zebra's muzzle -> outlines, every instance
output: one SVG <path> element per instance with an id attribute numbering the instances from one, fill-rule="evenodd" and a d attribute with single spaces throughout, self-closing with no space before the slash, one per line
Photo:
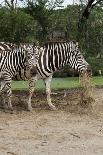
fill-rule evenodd
<path id="1" fill-rule="evenodd" d="M 36 66 L 32 66 L 34 67 L 30 68 L 27 70 L 26 70 L 25 74 L 26 72 L 26 78 L 29 79 L 37 74 L 37 70 Z"/>
<path id="2" fill-rule="evenodd" d="M 30 74 L 31 76 L 35 76 L 37 73 L 37 68 L 38 67 L 34 66 L 30 69 Z"/>

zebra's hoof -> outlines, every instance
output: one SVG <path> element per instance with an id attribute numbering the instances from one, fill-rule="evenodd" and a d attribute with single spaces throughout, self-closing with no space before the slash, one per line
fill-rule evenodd
<path id="1" fill-rule="evenodd" d="M 5 105 L 4 108 L 6 110 L 13 111 L 13 107 L 8 105 Z"/>
<path id="2" fill-rule="evenodd" d="M 14 112 L 13 108 L 9 107 L 5 107 L 7 108 L 4 108 L 4 112 L 7 113 L 14 114 Z"/>
<path id="3" fill-rule="evenodd" d="M 54 111 L 58 109 L 53 105 L 50 105 L 50 109 Z"/>
<path id="4" fill-rule="evenodd" d="M 34 109 L 32 107 L 28 107 L 27 109 L 28 111 L 32 111 Z"/>

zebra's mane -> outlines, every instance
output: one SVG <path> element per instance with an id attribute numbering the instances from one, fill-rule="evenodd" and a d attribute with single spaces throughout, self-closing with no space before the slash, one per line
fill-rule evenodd
<path id="1" fill-rule="evenodd" d="M 43 42 L 42 47 L 49 45 L 47 44 L 51 45 L 59 43 L 69 43 L 65 41 L 49 41 L 44 43 Z"/>
<path id="2" fill-rule="evenodd" d="M 10 52 L 11 50 L 11 52 L 20 48 L 24 49 L 25 52 L 26 50 L 23 46 L 23 44 L 18 44 L 6 42 L 0 42 L 0 53 L 4 54 L 6 52 Z M 21 47 L 21 45 L 22 45 L 22 46 Z"/>
<path id="3" fill-rule="evenodd" d="M 76 45 L 77 42 L 73 40 L 74 41 L 49 41 L 42 44 L 42 47 L 47 47 L 49 45 L 61 44 L 65 44 L 64 43 L 68 44 L 72 43 Z"/>
<path id="4" fill-rule="evenodd" d="M 11 51 L 16 48 L 17 48 L 18 45 L 17 45 L 13 43 L 5 42 L 0 42 L 0 53 L 3 53 Z"/>

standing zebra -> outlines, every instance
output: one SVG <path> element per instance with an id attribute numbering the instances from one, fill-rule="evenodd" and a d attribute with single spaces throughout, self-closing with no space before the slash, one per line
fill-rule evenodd
<path id="1" fill-rule="evenodd" d="M 31 94 L 33 94 L 34 90 L 34 83 L 35 83 L 37 79 L 43 79 L 45 83 L 46 89 L 47 98 L 48 104 L 49 105 L 51 109 L 55 110 L 57 108 L 52 104 L 50 95 L 51 91 L 50 86 L 52 78 L 54 72 L 60 68 L 65 66 L 66 65 L 70 65 L 73 69 L 78 71 L 80 72 L 87 71 L 85 70 L 90 71 L 90 66 L 85 60 L 78 47 L 78 43 L 75 43 L 71 41 L 72 42 L 66 43 L 68 42 L 60 42 L 48 43 L 44 44 L 39 50 L 38 48 L 36 49 L 39 54 L 38 53 L 37 68 L 37 72 L 36 76 L 32 78 L 30 82 L 31 88 Z M 31 102 L 31 98 L 29 98 L 29 105 Z M 32 98 L 32 95 L 31 96 Z"/>
<path id="2" fill-rule="evenodd" d="M 35 69 L 33 69 L 34 71 L 32 74 L 30 71 L 30 69 L 35 68 L 35 60 L 33 50 L 31 50 L 32 48 L 32 46 L 25 47 L 17 46 L 11 46 L 11 43 L 10 45 L 5 43 L 0 43 L 0 49 L 3 49 L 1 50 L 0 51 L 0 75 L 1 89 L 1 93 L 5 93 L 7 94 L 8 102 L 8 106 L 11 110 L 12 109 L 11 98 L 12 94 L 11 87 L 11 83 L 12 79 L 16 77 L 17 80 L 19 74 L 19 78 L 24 80 L 26 79 L 30 79 L 35 74 Z M 28 110 L 31 110 L 31 106 L 29 104 L 29 100 L 28 102 Z M 31 91 L 29 91 L 29 96 L 31 95 Z M 31 90 L 30 86 L 29 89 L 30 90 Z"/>

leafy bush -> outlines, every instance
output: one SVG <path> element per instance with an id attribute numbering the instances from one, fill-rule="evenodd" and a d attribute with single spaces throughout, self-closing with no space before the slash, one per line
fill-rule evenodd
<path id="1" fill-rule="evenodd" d="M 12 11 L 12 12 L 6 8 L 6 9 L 4 8 L 0 10 L 0 39 L 1 41 L 14 42 L 18 43 L 21 42 L 26 42 L 31 41 L 27 39 L 29 38 L 33 38 L 35 37 L 35 33 L 34 32 L 36 31 L 34 31 L 36 24 L 32 18 L 33 17 L 31 17 L 25 13 L 21 11 Z"/>

